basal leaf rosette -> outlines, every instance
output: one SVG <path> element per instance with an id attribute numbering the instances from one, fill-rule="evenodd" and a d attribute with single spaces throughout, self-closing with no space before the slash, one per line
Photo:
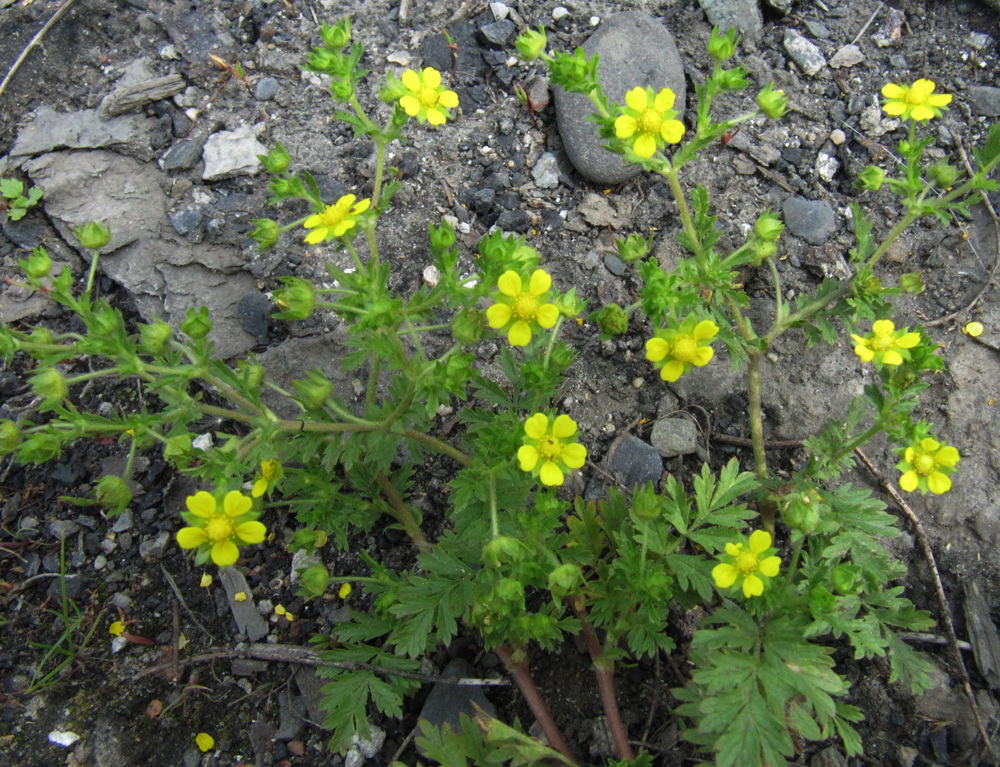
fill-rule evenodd
<path id="1" fill-rule="evenodd" d="M 650 87 L 636 87 L 625 93 L 625 106 L 617 105 L 620 113 L 614 122 L 615 137 L 625 141 L 640 158 L 647 159 L 667 144 L 677 144 L 681 139 L 685 130 L 683 123 L 676 119 L 677 111 L 673 109 L 676 97 L 672 89 L 666 88 L 655 93 Z"/>
<path id="2" fill-rule="evenodd" d="M 557 305 L 548 301 L 552 280 L 550 274 L 537 268 L 526 282 L 517 271 L 507 270 L 498 279 L 495 303 L 487 309 L 486 315 L 489 326 L 494 329 L 507 331 L 509 343 L 513 346 L 526 346 L 530 343 L 533 330 L 537 328 L 550 329 L 554 327 L 560 315 L 560 311 Z"/>
<path id="3" fill-rule="evenodd" d="M 187 512 L 180 513 L 189 526 L 180 529 L 176 535 L 178 545 L 184 549 L 197 549 L 195 563 L 201 565 L 210 558 L 217 566 L 224 567 L 234 564 L 239 559 L 239 545 L 257 544 L 263 541 L 267 531 L 265 526 L 256 520 L 259 514 L 252 510 L 252 499 L 235 490 L 225 494 L 220 505 L 216 496 L 206 491 L 200 491 L 186 498 Z"/>
<path id="4" fill-rule="evenodd" d="M 884 100 L 882 108 L 887 115 L 920 122 L 929 120 L 940 115 L 953 98 L 950 94 L 933 93 L 937 85 L 932 81 L 924 78 L 916 80 L 911 86 L 902 86 L 891 83 L 886 84 L 881 91 Z"/>
<path id="5" fill-rule="evenodd" d="M 523 445 L 519 448 L 517 456 L 521 470 L 538 477 L 542 484 L 548 486 L 558 486 L 564 484 L 565 474 L 584 465 L 587 454 L 586 448 L 581 444 L 572 440 L 577 431 L 577 423 L 565 413 L 552 418 L 544 413 L 537 413 L 526 419 L 524 427 Z"/>
<path id="6" fill-rule="evenodd" d="M 921 336 L 916 332 L 911 332 L 906 329 L 896 330 L 893 322 L 889 320 L 878 320 L 873 323 L 871 333 L 866 336 L 851 334 L 855 344 L 854 351 L 863 362 L 872 362 L 878 367 L 884 365 L 897 366 L 910 359 L 910 350 L 919 344 Z"/>
<path id="7" fill-rule="evenodd" d="M 382 98 L 389 102 L 396 101 L 406 114 L 422 123 L 426 122 L 434 126 L 443 125 L 451 116 L 450 110 L 459 106 L 459 99 L 457 94 L 443 86 L 440 72 L 434 68 L 428 67 L 419 72 L 406 68 L 398 80 L 390 74 L 382 91 Z"/>
<path id="8" fill-rule="evenodd" d="M 776 577 L 779 571 L 781 561 L 772 548 L 772 536 L 766 531 L 756 530 L 745 540 L 725 544 L 725 554 L 719 558 L 723 561 L 712 569 L 712 576 L 718 589 L 727 589 L 741 584 L 743 595 L 748 599 L 763 594 L 766 579 Z"/>
<path id="9" fill-rule="evenodd" d="M 903 451 L 903 460 L 895 467 L 902 472 L 899 482 L 900 488 L 909 493 L 919 489 L 923 495 L 929 490 L 932 494 L 943 494 L 952 488 L 952 482 L 949 476 L 954 470 L 960 458 L 959 452 L 955 447 L 944 444 L 931 437 L 924 437 L 915 441 Z"/>
<path id="10" fill-rule="evenodd" d="M 327 207 L 323 212 L 307 217 L 303 223 L 304 228 L 311 230 L 304 239 L 306 243 L 313 244 L 344 237 L 353 231 L 363 215 L 370 207 L 371 203 L 370 199 L 363 199 L 359 201 L 354 194 L 348 194 L 339 198 L 336 203 Z"/>
<path id="11" fill-rule="evenodd" d="M 698 320 L 697 315 L 689 315 L 679 326 L 656 331 L 655 337 L 646 342 L 646 358 L 653 363 L 654 367 L 659 369 L 661 378 L 667 382 L 674 382 L 693 367 L 701 367 L 706 365 L 714 358 L 714 351 L 710 344 L 720 330 L 712 320 Z"/>

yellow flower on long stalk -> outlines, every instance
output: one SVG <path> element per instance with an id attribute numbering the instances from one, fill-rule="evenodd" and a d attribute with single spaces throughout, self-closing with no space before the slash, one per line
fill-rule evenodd
<path id="1" fill-rule="evenodd" d="M 451 115 L 449 110 L 458 106 L 459 102 L 458 95 L 442 86 L 442 77 L 438 70 L 428 67 L 419 73 L 408 68 L 401 74 L 401 81 L 406 91 L 399 98 L 399 103 L 408 116 L 414 117 L 421 122 L 428 122 L 432 125 L 437 126 L 444 124 Z"/>
<path id="2" fill-rule="evenodd" d="M 272 459 L 266 459 L 261 462 L 260 476 L 256 479 L 252 487 L 251 494 L 253 498 L 258 498 L 271 491 L 274 487 L 276 483 L 283 475 L 282 465 L 279 461 Z"/>
<path id="3" fill-rule="evenodd" d="M 930 437 L 924 437 L 906 448 L 904 452 L 904 460 L 896 466 L 903 473 L 899 480 L 899 485 L 904 491 L 911 492 L 918 489 L 923 493 L 943 494 L 952 488 L 952 481 L 948 475 L 954 471 L 961 456 L 955 447 L 943 444 Z"/>
<path id="4" fill-rule="evenodd" d="M 781 560 L 771 551 L 772 537 L 767 531 L 756 530 L 744 542 L 726 543 L 724 561 L 712 569 L 712 576 L 718 589 L 727 589 L 741 581 L 743 594 L 747 598 L 759 596 L 764 592 L 765 581 L 760 577 L 772 578 L 778 576 Z"/>
<path id="5" fill-rule="evenodd" d="M 369 209 L 371 204 L 370 198 L 357 201 L 355 194 L 348 194 L 343 196 L 333 205 L 327 207 L 323 212 L 307 217 L 303 223 L 304 228 L 313 230 L 305 236 L 305 243 L 314 244 L 344 236 L 357 224 L 359 217 Z"/>
<path id="6" fill-rule="evenodd" d="M 563 484 L 565 472 L 583 467 L 587 454 L 586 448 L 581 444 L 570 440 L 577 433 L 577 423 L 567 415 L 560 415 L 550 422 L 550 418 L 544 413 L 536 413 L 526 420 L 524 426 L 525 435 L 523 439 L 524 444 L 519 448 L 517 456 L 521 470 L 538 476 L 543 485 L 556 486 Z"/>
<path id="7" fill-rule="evenodd" d="M 546 302 L 552 281 L 551 276 L 543 270 L 537 269 L 532 273 L 526 288 L 521 276 L 516 271 L 508 270 L 501 275 L 497 285 L 499 293 L 494 304 L 487 309 L 486 315 L 489 326 L 494 329 L 506 329 L 508 333 L 508 341 L 513 346 L 525 346 L 530 342 L 533 327 L 549 329 L 555 325 L 559 317 L 559 308 L 553 303 Z"/>
<path id="8" fill-rule="evenodd" d="M 198 549 L 196 563 L 201 564 L 210 557 L 215 564 L 222 567 L 234 564 L 239 556 L 239 545 L 262 543 L 266 534 L 266 527 L 255 519 L 257 514 L 252 511 L 252 499 L 234 490 L 224 496 L 221 510 L 215 496 L 205 491 L 200 491 L 186 498 L 187 512 L 182 512 L 182 516 L 190 525 L 179 530 L 176 535 L 178 545 L 184 549 Z"/>
<path id="9" fill-rule="evenodd" d="M 659 368 L 661 378 L 668 382 L 674 382 L 693 367 L 701 367 L 706 365 L 714 358 L 714 351 L 710 344 L 720 330 L 712 320 L 698 320 L 696 316 L 690 315 L 677 328 L 663 329 L 656 332 L 656 336 L 646 342 L 646 358 Z"/>
<path id="10" fill-rule="evenodd" d="M 917 122 L 926 121 L 940 115 L 941 111 L 953 100 L 951 94 L 935 94 L 936 83 L 927 79 L 918 79 L 910 87 L 889 83 L 880 90 L 885 100 L 882 108 L 886 114 L 912 120 Z"/>
<path id="11" fill-rule="evenodd" d="M 920 333 L 905 330 L 896 330 L 893 322 L 886 320 L 878 320 L 872 324 L 872 333 L 868 336 L 851 335 L 855 345 L 854 351 L 863 362 L 874 362 L 877 366 L 884 365 L 899 366 L 904 360 L 909 359 L 909 350 L 918 345 L 920 341 Z"/>
<path id="12" fill-rule="evenodd" d="M 654 94 L 652 88 L 635 87 L 625 94 L 625 107 L 619 107 L 621 112 L 614 122 L 615 135 L 631 144 L 634 152 L 641 158 L 649 158 L 660 148 L 667 144 L 677 144 L 681 139 L 685 130 L 683 123 L 676 119 L 677 111 L 673 109 L 676 96 L 671 89 L 665 88 Z"/>

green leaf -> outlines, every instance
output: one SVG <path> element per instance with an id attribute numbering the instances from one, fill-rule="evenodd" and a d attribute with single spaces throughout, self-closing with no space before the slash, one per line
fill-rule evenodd
<path id="1" fill-rule="evenodd" d="M 15 199 L 23 194 L 23 183 L 19 180 L 11 178 L 0 179 L 0 192 L 6 199 Z"/>

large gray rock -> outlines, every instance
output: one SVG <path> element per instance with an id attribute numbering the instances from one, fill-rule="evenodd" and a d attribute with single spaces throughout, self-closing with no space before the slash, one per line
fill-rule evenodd
<path id="1" fill-rule="evenodd" d="M 417 726 L 422 736 L 425 723 L 437 728 L 448 725 L 453 732 L 461 732 L 461 715 L 465 715 L 474 720 L 479 709 L 494 719 L 497 715 L 495 707 L 485 695 L 482 687 L 477 686 L 436 683 L 432 689 L 419 713 Z M 459 657 L 449 662 L 441 674 L 442 677 L 460 679 L 472 676 L 472 670 L 468 663 Z"/>
<path id="2" fill-rule="evenodd" d="M 824 200 L 813 201 L 799 196 L 794 196 L 786 199 L 782 204 L 782 213 L 784 221 L 790 233 L 814 245 L 823 245 L 836 230 L 836 214 L 830 203 Z"/>
<path id="3" fill-rule="evenodd" d="M 598 76 L 607 98 L 612 102 L 624 103 L 625 93 L 633 87 L 670 88 L 676 95 L 675 107 L 679 120 L 684 110 L 686 88 L 683 65 L 672 34 L 659 22 L 643 12 L 630 11 L 610 16 L 582 46 L 588 56 L 600 55 Z M 617 184 L 634 177 L 642 170 L 639 166 L 626 164 L 621 157 L 602 148 L 597 126 L 585 119 L 596 111 L 587 96 L 554 88 L 557 122 L 568 155 L 579 173 L 589 180 L 601 184 Z"/>
<path id="4" fill-rule="evenodd" d="M 755 39 L 761 36 L 763 29 L 763 16 L 757 0 L 698 0 L 711 25 L 719 27 L 721 31 L 726 31 L 731 28 L 735 28 L 741 33 Z"/>
<path id="5" fill-rule="evenodd" d="M 152 119 L 134 115 L 103 118 L 96 109 L 73 112 L 58 112 L 45 104 L 36 109 L 34 119 L 20 130 L 9 157 L 15 160 L 38 155 L 58 149 L 80 149 L 113 148 L 144 160 L 149 160 L 153 156 L 149 136 Z"/>

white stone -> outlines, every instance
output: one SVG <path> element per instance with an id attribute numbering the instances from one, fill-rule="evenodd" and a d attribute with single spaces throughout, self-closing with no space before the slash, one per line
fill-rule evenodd
<path id="1" fill-rule="evenodd" d="M 249 125 L 245 125 L 233 131 L 220 131 L 209 137 L 205 144 L 203 154 L 205 165 L 203 180 L 217 180 L 240 175 L 256 175 L 262 167 L 258 155 L 267 154 L 267 148 L 257 140 L 253 127 Z"/>
<path id="2" fill-rule="evenodd" d="M 503 20 L 507 18 L 510 12 L 509 6 L 501 2 L 490 2 L 489 7 L 496 21 Z"/>
<path id="3" fill-rule="evenodd" d="M 566 7 L 562 6 L 556 6 L 552 11 L 551 15 L 554 21 L 558 21 L 569 16 L 570 12 Z"/>

